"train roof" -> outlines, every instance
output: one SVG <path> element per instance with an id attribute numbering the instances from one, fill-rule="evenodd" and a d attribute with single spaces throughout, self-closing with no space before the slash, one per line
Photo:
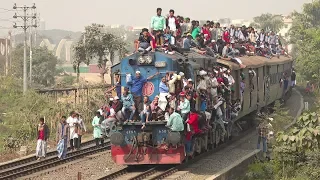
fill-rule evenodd
<path id="1" fill-rule="evenodd" d="M 247 68 L 255 68 L 260 67 L 266 65 L 283 64 L 291 61 L 293 60 L 289 57 L 281 56 L 279 58 L 275 57 L 269 59 L 265 57 L 259 56 L 248 56 L 244 57 L 239 57 L 243 64 L 247 66 Z M 230 69 L 235 70 L 236 70 L 240 69 L 239 65 L 233 62 L 227 60 L 219 59 L 218 58 L 217 62 L 224 65 L 228 66 Z"/>
<path id="2" fill-rule="evenodd" d="M 176 52 L 173 54 L 168 54 L 161 52 L 156 52 L 158 53 L 162 53 L 160 54 L 168 57 L 172 59 L 172 60 L 176 60 L 180 59 L 184 60 L 188 59 L 199 60 L 203 59 L 204 60 L 215 60 L 216 58 L 211 56 L 199 54 L 199 53 L 191 51 L 184 51 L 183 54 Z"/>
<path id="3" fill-rule="evenodd" d="M 202 60 L 210 60 L 216 62 L 216 58 L 208 55 L 204 55 L 191 51 L 184 51 L 183 54 L 176 52 L 173 54 L 168 54 L 160 51 L 156 51 L 155 53 L 169 58 L 175 61 L 179 60 L 180 59 L 184 61 L 185 60 L 191 60 L 187 63 L 193 64 L 192 65 L 195 69 L 200 68 L 200 65 L 196 63 L 197 61 Z M 113 65 L 111 68 L 112 73 L 114 73 L 118 71 L 120 71 L 120 61 L 119 63 Z M 125 57 L 126 59 L 135 58 L 137 57 L 137 53 L 135 53 Z"/>

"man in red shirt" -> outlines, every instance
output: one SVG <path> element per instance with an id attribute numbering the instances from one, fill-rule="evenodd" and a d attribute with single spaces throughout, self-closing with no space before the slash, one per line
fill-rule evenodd
<path id="1" fill-rule="evenodd" d="M 45 158 L 47 149 L 47 141 L 49 137 L 49 130 L 48 126 L 44 123 L 44 118 L 39 118 L 40 122 L 37 129 L 38 135 L 37 141 L 36 154 L 37 160 L 40 160 L 41 158 Z"/>
<path id="2" fill-rule="evenodd" d="M 192 156 L 193 154 L 192 143 L 192 139 L 193 135 L 194 135 L 198 134 L 202 132 L 199 128 L 198 124 L 199 118 L 199 116 L 195 109 L 191 109 L 188 120 L 186 121 L 187 125 L 187 131 L 185 141 L 185 147 L 187 156 Z"/>

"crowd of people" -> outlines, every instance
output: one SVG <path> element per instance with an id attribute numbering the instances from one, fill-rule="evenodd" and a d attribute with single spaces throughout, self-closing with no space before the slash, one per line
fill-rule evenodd
<path id="1" fill-rule="evenodd" d="M 81 148 L 81 140 L 83 132 L 87 131 L 85 124 L 80 114 L 74 111 L 72 111 L 69 117 L 63 116 L 61 117 L 60 121 L 57 126 L 56 133 L 56 139 L 58 155 L 59 158 L 62 159 L 66 158 L 68 143 L 71 150 L 71 151 L 78 150 Z M 36 154 L 37 160 L 41 160 L 41 159 L 46 157 L 47 147 L 47 141 L 49 137 L 50 133 L 50 131 L 48 127 L 45 123 L 44 118 L 40 118 L 39 120 L 40 122 L 37 129 L 37 141 Z"/>
<path id="2" fill-rule="evenodd" d="M 146 28 L 142 29 L 139 39 L 135 42 L 135 50 L 144 54 L 150 51 L 161 51 L 167 53 L 173 54 L 176 52 L 183 52 L 184 50 L 188 50 L 220 58 L 224 60 L 230 60 L 238 64 L 243 67 L 241 60 L 237 57 L 256 55 L 271 58 L 275 56 L 287 55 L 286 51 L 283 47 L 279 35 L 276 35 L 274 31 L 266 32 L 262 28 L 259 32 L 252 27 L 240 26 L 242 27 L 236 27 L 233 25 L 222 25 L 218 22 L 208 21 L 202 25 L 196 20 L 191 20 L 189 17 L 175 16 L 175 10 L 170 10 L 167 17 L 162 16 L 162 9 L 157 7 L 157 14 L 151 18 L 150 29 Z"/>
<path id="3" fill-rule="evenodd" d="M 245 76 L 241 73 L 241 81 L 243 84 L 240 89 L 240 98 L 236 98 L 235 91 L 235 81 L 231 74 L 231 70 L 225 67 L 217 66 L 209 70 L 201 69 L 197 78 L 198 85 L 194 84 L 195 80 L 190 78 L 188 80 L 183 72 L 168 72 L 163 75 L 157 73 L 147 78 L 143 77 L 140 71 L 136 71 L 134 76 L 127 74 L 126 80 L 127 84 L 122 93 L 117 91 L 117 96 L 109 98 L 109 104 L 104 106 L 99 110 L 99 114 L 106 120 L 101 121 L 101 126 L 107 129 L 113 124 L 126 124 L 132 122 L 142 122 L 142 130 L 148 126 L 148 122 L 157 121 L 167 121 L 167 127 L 173 131 L 184 132 L 187 140 L 191 140 L 192 136 L 208 130 L 212 127 L 210 125 L 213 120 L 219 125 L 222 130 L 222 138 L 226 132 L 225 125 L 237 117 L 242 107 L 242 97 L 244 92 L 245 86 L 244 82 Z M 143 87 L 146 82 L 157 76 L 162 76 L 159 85 L 159 94 L 152 100 L 147 96 L 142 95 Z M 116 76 L 116 80 L 120 82 L 119 76 Z M 116 86 L 110 89 L 116 89 Z"/>

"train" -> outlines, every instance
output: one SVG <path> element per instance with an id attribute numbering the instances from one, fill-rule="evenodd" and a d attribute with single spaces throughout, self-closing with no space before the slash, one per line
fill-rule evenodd
<path id="1" fill-rule="evenodd" d="M 202 55 L 192 51 L 178 52 L 171 54 L 156 51 L 143 55 L 136 53 L 124 58 L 120 62 L 111 67 L 111 76 L 120 75 L 122 89 L 127 85 L 126 78 L 128 73 L 134 76 L 136 71 L 140 71 L 143 77 L 149 77 L 159 71 L 159 75 L 145 83 L 143 87 L 143 95 L 152 99 L 159 94 L 159 85 L 161 78 L 168 72 L 174 71 L 178 73 L 183 72 L 187 78 L 193 79 L 196 87 L 198 82 L 196 77 L 201 69 L 204 68 L 219 66 L 229 68 L 235 81 L 234 99 L 240 99 L 240 74 L 250 77 L 250 72 L 255 71 L 256 75 L 252 78 L 244 78 L 246 86 L 243 95 L 243 99 L 242 108 L 235 120 L 234 123 L 245 116 L 257 111 L 260 108 L 265 107 L 279 99 L 289 90 L 290 86 L 285 87 L 281 81 L 284 73 L 290 78 L 293 62 L 290 57 L 281 56 L 269 59 L 264 57 L 256 56 L 239 57 L 246 68 L 241 68 L 236 63 L 206 55 Z M 142 122 L 136 122 L 120 125 L 112 124 L 111 129 L 110 138 L 112 159 L 116 164 L 123 165 L 167 164 L 180 164 L 189 159 L 185 150 L 185 144 L 180 142 L 183 137 L 175 132 L 171 132 L 166 125 L 167 121 L 149 121 L 146 128 L 142 130 Z M 225 137 L 221 137 L 222 129 L 217 126 L 213 119 L 210 123 L 212 128 L 194 136 L 192 140 L 193 144 L 192 148 L 193 154 L 199 154 L 213 148 L 219 146 L 224 139 L 228 140 L 232 135 L 232 129 L 228 129 Z M 232 128 L 239 128 L 240 124 L 237 125 Z"/>

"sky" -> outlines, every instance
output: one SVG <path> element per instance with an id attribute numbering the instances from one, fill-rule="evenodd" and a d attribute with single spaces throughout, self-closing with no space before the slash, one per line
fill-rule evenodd
<path id="1" fill-rule="evenodd" d="M 161 0 L 157 1 L 119 0 L 1 0 L 0 9 L 0 30 L 5 31 L 12 27 L 12 22 L 15 21 L 12 17 L 15 11 L 7 11 L 12 9 L 14 3 L 17 3 L 17 6 L 24 6 L 22 5 L 32 6 L 32 3 L 36 3 L 38 13 L 40 13 L 41 18 L 45 20 L 46 24 L 46 29 L 61 29 L 75 31 L 83 31 L 85 26 L 93 23 L 110 24 L 121 24 L 131 26 L 148 26 L 152 16 L 156 14 L 156 8 L 161 7 L 163 10 L 163 15 L 166 15 L 170 9 L 174 9 L 177 15 L 181 15 L 192 19 L 203 20 L 214 20 L 220 18 L 242 19 L 249 20 L 263 13 L 282 14 L 286 15 L 295 10 L 300 11 L 304 3 L 310 2 L 313 0 L 219 0 L 203 0 L 199 1 L 191 0 Z"/>

